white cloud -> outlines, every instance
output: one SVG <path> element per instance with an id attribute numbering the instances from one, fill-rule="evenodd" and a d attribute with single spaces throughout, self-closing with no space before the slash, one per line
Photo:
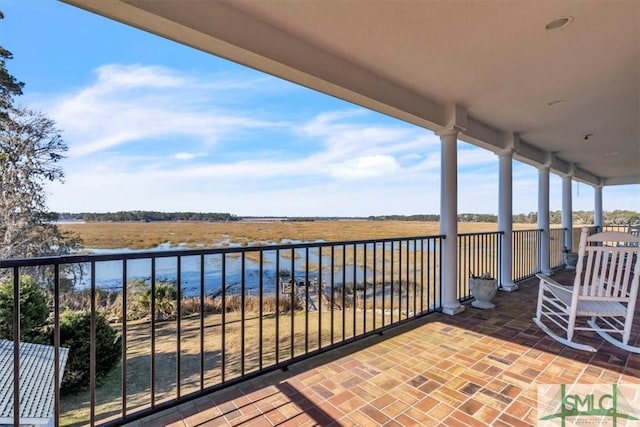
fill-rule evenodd
<path id="1" fill-rule="evenodd" d="M 210 84 L 208 92 L 199 85 L 199 80 L 178 76 L 177 72 L 160 67 L 127 65 L 110 65 L 101 67 L 96 71 L 97 79 L 89 86 L 72 93 L 65 94 L 43 106 L 64 132 L 65 139 L 69 142 L 69 157 L 85 156 L 127 144 L 160 138 L 173 137 L 184 139 L 194 139 L 205 145 L 215 144 L 221 137 L 244 130 L 277 127 L 280 123 L 265 120 L 229 110 L 223 111 L 215 106 L 216 86 Z"/>
<path id="2" fill-rule="evenodd" d="M 491 151 L 476 148 L 465 143 L 466 144 L 458 144 L 458 168 L 460 169 L 471 166 L 487 165 L 491 165 L 495 166 L 497 171 L 497 161 L 498 157 Z"/>
<path id="3" fill-rule="evenodd" d="M 330 168 L 330 175 L 337 178 L 346 179 L 359 179 L 370 178 L 397 173 L 400 167 L 394 157 L 386 155 L 374 155 L 356 158 Z"/>
<path id="4" fill-rule="evenodd" d="M 347 191 L 363 195 L 375 193 L 374 200 L 386 198 L 381 189 L 402 180 L 413 183 L 415 174 L 425 174 L 425 170 L 414 169 L 440 145 L 429 132 L 396 122 L 382 123 L 374 113 L 356 109 L 334 112 L 322 112 L 303 122 L 290 122 L 290 137 L 301 150 L 268 150 L 268 154 L 239 148 L 234 157 L 242 159 L 233 161 L 219 161 L 218 156 L 208 157 L 205 151 L 194 151 L 182 143 L 175 130 L 193 127 L 191 112 L 173 113 L 176 104 L 180 103 L 181 94 L 168 95 L 150 91 L 146 97 L 153 100 L 146 110 L 136 105 L 137 100 L 117 99 L 109 112 L 116 121 L 112 126 L 93 122 L 100 130 L 87 126 L 74 128 L 72 144 L 78 139 L 92 141 L 66 160 L 67 184 L 52 186 L 51 208 L 61 211 L 77 211 L 135 209 L 180 210 L 222 210 L 237 213 L 246 211 L 248 206 L 255 210 L 251 214 L 291 214 L 289 209 L 281 211 L 291 198 L 284 194 L 299 194 L 307 207 L 316 206 L 317 213 L 299 212 L 308 215 L 333 215 L 328 209 Z M 116 146 L 129 147 L 137 141 L 155 137 L 165 139 L 177 150 L 165 157 L 150 151 L 116 154 L 107 149 Z M 104 111 L 107 97 L 87 97 L 88 88 L 65 98 L 82 101 L 77 104 L 96 111 Z M 348 208 L 363 215 L 377 205 L 375 201 Z M 280 194 L 281 198 L 265 199 L 265 204 L 252 202 L 264 199 L 261 194 Z M 262 122 L 240 111 L 237 116 L 248 121 Z M 326 194 L 319 198 L 314 189 L 321 182 Z M 232 137 L 242 126 L 228 128 L 227 137 Z M 377 177 L 377 186 L 372 189 L 366 178 Z M 324 200 L 320 207 L 308 201 L 312 199 Z M 146 120 L 154 121 L 153 126 L 140 126 Z M 225 148 L 227 154 L 236 147 L 232 144 Z M 278 125 L 286 131 L 285 121 L 278 121 Z M 286 111 L 276 111 L 274 115 L 286 116 Z M 243 200 L 245 205 L 233 202 Z"/>
<path id="5" fill-rule="evenodd" d="M 99 67 L 96 71 L 98 83 L 96 88 L 108 89 L 110 91 L 114 89 L 124 90 L 132 88 L 173 88 L 184 87 L 186 83 L 185 79 L 176 72 L 166 68 L 157 66 L 125 65 L 110 64 Z"/>
<path id="6" fill-rule="evenodd" d="M 174 156 L 171 157 L 177 160 L 191 160 L 197 157 L 197 154 L 182 152 L 172 155 Z"/>
<path id="7" fill-rule="evenodd" d="M 108 211 L 134 209 L 162 210 L 224 211 L 242 215 L 356 215 L 438 213 L 440 199 L 440 139 L 429 131 L 335 101 L 323 104 L 323 110 L 308 108 L 307 117 L 298 111 L 294 115 L 286 103 L 262 104 L 258 94 L 282 89 L 282 83 L 269 77 L 225 80 L 215 76 L 195 76 L 160 67 L 132 65 L 111 65 L 98 68 L 93 83 L 40 104 L 41 108 L 55 119 L 70 147 L 69 158 L 64 161 L 66 184 L 51 184 L 50 208 L 56 211 Z M 461 142 L 459 152 L 459 212 L 498 212 L 497 155 Z M 514 213 L 526 213 L 537 208 L 537 170 L 528 166 L 514 167 Z M 561 200 L 558 184 L 552 176 L 552 210 Z M 621 209 L 630 204 L 622 192 L 607 197 L 621 202 Z M 574 207 L 592 204 L 587 193 L 575 202 Z M 236 102 L 240 95 L 250 102 Z"/>

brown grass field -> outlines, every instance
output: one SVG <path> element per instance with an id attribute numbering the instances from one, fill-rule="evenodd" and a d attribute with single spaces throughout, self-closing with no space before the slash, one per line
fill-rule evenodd
<path id="1" fill-rule="evenodd" d="M 375 323 L 379 326 L 405 318 L 407 314 L 385 314 L 351 309 L 330 311 L 324 306 L 322 313 L 298 311 L 280 313 L 277 329 L 275 313 L 264 313 L 262 323 L 262 352 L 263 366 L 273 365 L 276 361 L 276 329 L 278 333 L 278 360 L 283 361 L 300 354 L 330 345 L 333 338 L 337 341 L 365 333 L 365 326 L 369 331 Z M 130 322 L 127 329 L 127 412 L 150 407 L 150 387 L 151 343 L 149 322 Z M 224 335 L 225 355 L 225 381 L 242 375 L 242 364 L 246 374 L 259 369 L 259 316 L 255 313 L 246 313 L 245 318 L 244 337 L 245 349 L 244 358 L 241 353 L 240 312 L 226 313 Z M 157 323 L 155 344 L 157 373 L 155 379 L 156 403 L 175 398 L 177 391 L 177 321 L 173 320 Z M 198 316 L 182 318 L 180 364 L 182 395 L 198 391 L 200 384 L 200 320 Z M 204 320 L 204 366 L 203 379 L 205 387 L 222 382 L 222 319 L 220 314 L 207 314 Z M 122 372 L 119 364 L 96 390 L 96 420 L 111 419 L 121 414 Z M 86 425 L 89 421 L 89 391 L 84 391 L 61 397 L 61 425 Z M 293 338 L 291 334 L 292 321 L 294 332 Z"/>
<path id="2" fill-rule="evenodd" d="M 270 222 L 233 222 L 217 223 L 195 222 L 115 223 L 98 222 L 60 225 L 63 230 L 73 232 L 83 239 L 86 248 L 118 248 L 151 249 L 162 243 L 177 245 L 183 243 L 190 247 L 212 247 L 232 242 L 250 246 L 278 242 L 288 239 L 300 241 L 335 241 L 439 235 L 439 224 L 435 222 L 375 221 L 356 221 Z M 276 362 L 275 342 L 279 341 L 278 360 L 282 361 L 305 352 L 329 345 L 333 339 L 342 340 L 343 324 L 347 337 L 362 334 L 376 322 L 379 326 L 392 320 L 388 313 L 384 319 L 379 309 L 401 309 L 395 316 L 406 317 L 414 305 L 414 296 L 404 290 L 402 299 L 391 307 L 388 299 L 383 305 L 379 299 L 374 307 L 366 298 L 366 311 L 360 302 L 354 312 L 353 306 L 333 310 L 326 303 L 319 313 L 281 307 L 278 328 L 275 322 L 275 308 L 263 305 L 262 329 L 263 361 L 265 367 Z M 204 318 L 204 387 L 222 381 L 222 323 L 224 327 L 226 355 L 224 375 L 227 380 L 241 375 L 242 363 L 246 373 L 257 369 L 260 325 L 257 304 L 245 306 L 245 325 L 244 330 L 245 356 L 241 357 L 240 309 L 230 311 L 223 320 L 219 310 L 208 311 Z M 180 355 L 176 355 L 177 343 L 177 320 L 157 323 L 155 346 L 157 375 L 155 380 L 156 403 L 176 397 L 177 389 L 176 379 L 177 357 L 181 362 L 181 393 L 186 394 L 199 389 L 200 367 L 200 317 L 196 313 L 182 318 Z M 150 406 L 150 377 L 151 355 L 150 321 L 146 320 L 131 321 L 127 328 L 127 404 L 129 412 Z M 96 418 L 104 420 L 118 415 L 121 409 L 122 371 L 117 367 L 96 390 Z M 89 392 L 83 391 L 61 397 L 61 425 L 85 425 L 89 420 Z M 459 223 L 459 233 L 496 231 L 496 223 Z M 346 262 L 351 263 L 361 258 L 362 254 L 347 251 Z M 534 224 L 516 224 L 513 229 L 536 229 Z M 431 302 L 433 295 L 415 295 L 417 300 Z M 183 314 L 198 312 L 183 306 Z M 295 333 L 291 334 L 292 321 Z M 184 300 L 182 304 L 195 303 Z"/>
<path id="3" fill-rule="evenodd" d="M 231 242 L 247 245 L 258 245 L 268 243 L 279 243 L 286 239 L 309 241 L 321 240 L 334 241 L 439 235 L 439 222 L 401 221 L 370 221 L 364 220 L 342 221 L 327 221 L 294 222 L 284 221 L 260 222 L 157 222 L 144 223 L 138 222 L 96 222 L 59 225 L 62 230 L 72 232 L 82 239 L 85 247 L 110 249 L 127 247 L 133 249 L 150 249 L 164 243 L 175 245 L 184 244 L 189 247 L 209 247 Z M 459 233 L 465 233 L 497 231 L 497 223 L 458 223 Z M 536 229 L 536 224 L 514 224 L 514 229 Z"/>

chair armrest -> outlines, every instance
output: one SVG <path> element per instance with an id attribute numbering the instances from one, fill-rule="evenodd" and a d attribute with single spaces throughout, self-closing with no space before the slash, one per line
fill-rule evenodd
<path id="1" fill-rule="evenodd" d="M 546 275 L 542 274 L 536 274 L 536 277 L 548 284 L 555 287 L 560 288 L 564 290 L 568 290 L 571 286 L 563 285 L 554 280 L 550 277 Z"/>
<path id="2" fill-rule="evenodd" d="M 545 286 L 547 289 L 553 293 L 559 291 L 569 295 L 573 294 L 573 286 L 563 285 L 554 280 L 550 277 L 546 275 L 542 274 L 536 274 L 536 278 L 537 276 L 541 281 L 541 285 Z"/>

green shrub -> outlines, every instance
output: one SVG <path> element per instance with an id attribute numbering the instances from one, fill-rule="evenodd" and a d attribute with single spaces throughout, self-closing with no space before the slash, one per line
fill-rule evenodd
<path id="1" fill-rule="evenodd" d="M 47 322 L 49 315 L 46 298 L 43 290 L 33 279 L 28 276 L 21 276 L 20 281 L 20 340 L 25 342 L 46 343 L 46 337 L 43 331 L 43 327 Z M 13 313 L 14 303 L 13 282 L 10 280 L 0 284 L 0 338 L 13 340 Z"/>
<path id="2" fill-rule="evenodd" d="M 156 313 L 155 320 L 175 319 L 177 312 L 177 291 L 174 284 L 171 282 L 158 282 L 155 287 L 155 309 Z M 145 312 L 151 314 L 151 288 L 147 288 L 139 297 L 138 302 Z"/>
<path id="3" fill-rule="evenodd" d="M 89 311 L 75 311 L 67 310 L 60 316 L 60 338 L 61 346 L 69 348 L 69 354 L 61 387 L 64 392 L 74 391 L 88 387 L 90 383 L 90 348 L 91 338 L 90 333 L 91 315 Z M 119 362 L 121 358 L 121 335 L 111 327 L 104 316 L 96 312 L 95 317 L 96 347 L 96 382 L 99 383 Z"/>

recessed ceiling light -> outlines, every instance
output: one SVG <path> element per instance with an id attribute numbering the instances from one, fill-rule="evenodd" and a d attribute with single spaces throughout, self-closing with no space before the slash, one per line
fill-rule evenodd
<path id="1" fill-rule="evenodd" d="M 553 100 L 555 101 L 548 102 L 548 106 L 553 106 L 565 103 L 566 101 L 562 99 L 557 99 L 559 100 Z"/>
<path id="2" fill-rule="evenodd" d="M 557 18 L 545 25 L 545 30 L 554 30 L 562 28 L 566 26 L 570 23 L 572 22 L 573 18 L 569 16 L 568 16 Z"/>

